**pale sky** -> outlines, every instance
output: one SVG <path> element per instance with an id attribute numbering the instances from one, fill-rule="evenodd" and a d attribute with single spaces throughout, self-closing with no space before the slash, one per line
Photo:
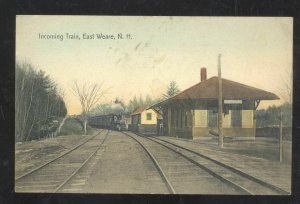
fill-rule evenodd
<path id="1" fill-rule="evenodd" d="M 44 70 L 65 91 L 65 98 L 69 114 L 75 114 L 80 113 L 80 103 L 70 91 L 73 79 L 81 83 L 103 83 L 104 88 L 110 88 L 108 93 L 101 103 L 113 101 L 117 96 L 127 102 L 135 95 L 139 96 L 148 94 L 155 98 L 162 95 L 171 80 L 175 80 L 182 91 L 200 81 L 200 67 L 207 67 L 207 78 L 217 75 L 217 57 L 221 52 L 222 77 L 231 80 L 275 93 L 282 99 L 275 101 L 262 102 L 259 108 L 264 108 L 269 105 L 282 103 L 284 95 L 279 91 L 287 77 L 288 72 L 292 72 L 293 19 L 286 17 L 180 17 L 96 16 L 16 16 L 16 60 L 32 63 L 36 68 Z M 114 39 L 83 39 L 83 33 L 94 34 L 115 35 Z M 63 35 L 63 40 L 57 39 L 39 39 L 39 35 Z M 80 39 L 66 39 L 66 33 L 79 35 Z M 123 33 L 123 39 L 117 39 L 119 33 Z M 126 39 L 126 34 L 130 34 L 133 39 Z"/>

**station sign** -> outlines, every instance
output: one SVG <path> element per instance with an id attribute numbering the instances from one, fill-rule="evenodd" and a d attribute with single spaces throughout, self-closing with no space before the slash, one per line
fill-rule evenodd
<path id="1" fill-rule="evenodd" d="M 224 100 L 224 104 L 242 104 L 242 100 Z"/>

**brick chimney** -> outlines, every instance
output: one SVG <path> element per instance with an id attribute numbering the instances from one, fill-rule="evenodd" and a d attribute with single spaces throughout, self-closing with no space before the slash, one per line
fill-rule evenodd
<path id="1" fill-rule="evenodd" d="M 201 82 L 207 79 L 207 75 L 206 68 L 204 67 L 200 69 L 202 70 L 200 72 Z"/>

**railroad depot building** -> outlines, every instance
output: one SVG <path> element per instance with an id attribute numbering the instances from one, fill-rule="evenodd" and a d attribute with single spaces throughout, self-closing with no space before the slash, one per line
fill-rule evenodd
<path id="1" fill-rule="evenodd" d="M 151 107 L 157 111 L 162 112 L 163 118 L 163 129 L 164 135 L 194 139 L 217 134 L 218 130 L 218 77 L 212 77 L 206 80 L 206 68 L 201 68 L 201 82 L 185 90 L 171 98 L 170 98 Z M 275 100 L 280 98 L 273 93 L 256 88 L 226 79 L 222 79 L 223 109 L 223 135 L 229 137 L 249 137 L 254 138 L 256 125 L 255 116 L 255 112 L 261 100 Z"/>
<path id="2" fill-rule="evenodd" d="M 131 114 L 131 123 L 129 126 L 129 130 L 138 133 L 150 135 L 155 135 L 157 132 L 157 125 L 158 121 L 161 121 L 161 117 L 157 111 L 153 109 L 147 109 L 147 107 L 141 107 L 137 109 Z"/>

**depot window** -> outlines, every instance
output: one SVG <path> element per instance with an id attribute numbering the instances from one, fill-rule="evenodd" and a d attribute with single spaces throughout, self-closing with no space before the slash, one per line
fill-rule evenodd
<path id="1" fill-rule="evenodd" d="M 208 117 L 208 127 L 217 127 L 218 121 L 218 112 L 215 110 L 208 110 L 208 115 L 207 113 Z"/>
<path id="2" fill-rule="evenodd" d="M 242 125 L 242 114 L 241 110 L 231 110 L 231 121 L 232 127 L 241 127 Z"/>
<path id="3" fill-rule="evenodd" d="M 152 118 L 152 114 L 151 113 L 147 113 L 147 120 L 151 120 Z"/>

